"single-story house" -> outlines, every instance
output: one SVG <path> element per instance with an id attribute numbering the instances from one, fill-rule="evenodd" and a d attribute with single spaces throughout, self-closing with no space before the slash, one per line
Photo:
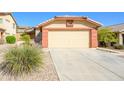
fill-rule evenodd
<path id="1" fill-rule="evenodd" d="M 38 25 L 37 28 L 39 28 L 42 37 L 41 38 L 42 47 L 45 48 L 96 48 L 98 46 L 97 35 L 97 30 L 101 25 L 101 24 L 87 17 L 77 16 L 55 16 L 55 17 L 48 20 Z"/>
<path id="2" fill-rule="evenodd" d="M 17 36 L 16 35 L 16 29 L 17 25 L 16 21 L 12 15 L 12 13 L 8 12 L 5 13 L 1 12 L 0 15 L 0 40 L 4 40 L 6 36 L 11 35 Z"/>
<path id="3" fill-rule="evenodd" d="M 34 27 L 24 26 L 17 26 L 17 30 L 16 35 L 17 41 L 19 41 L 22 34 L 25 33 L 31 36 L 29 37 L 32 39 L 36 38 L 35 37 L 35 32 Z"/>
<path id="4" fill-rule="evenodd" d="M 116 33 L 118 38 L 118 42 L 120 45 L 124 45 L 124 23 L 120 23 L 122 24 L 117 24 L 109 26 L 106 27 L 113 29 L 111 30 Z"/>

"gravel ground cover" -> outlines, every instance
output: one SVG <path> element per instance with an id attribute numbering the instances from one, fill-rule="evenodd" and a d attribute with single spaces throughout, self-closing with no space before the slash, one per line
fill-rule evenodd
<path id="1" fill-rule="evenodd" d="M 43 52 L 43 65 L 40 69 L 39 71 L 31 73 L 31 74 L 27 75 L 23 75 L 20 77 L 16 77 L 16 78 L 6 75 L 2 75 L 4 74 L 0 73 L 0 80 L 7 81 L 11 81 L 9 80 L 16 81 L 14 80 L 19 81 L 57 81 L 59 80 L 58 76 L 56 72 L 56 70 L 52 61 L 50 53 L 48 49 L 44 50 L 42 50 Z M 3 56 L 6 51 L 10 48 L 14 46 L 13 45 L 9 45 L 5 44 L 7 45 L 0 45 L 0 63 L 3 62 Z"/>

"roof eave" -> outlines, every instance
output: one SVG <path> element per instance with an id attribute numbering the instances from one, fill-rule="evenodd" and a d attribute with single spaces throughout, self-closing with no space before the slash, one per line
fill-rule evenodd
<path id="1" fill-rule="evenodd" d="M 47 21 L 42 23 L 35 27 L 38 28 L 44 26 L 56 20 L 71 20 L 69 19 L 78 20 L 85 20 L 91 23 L 96 25 L 97 28 L 102 26 L 102 24 L 91 19 L 87 17 L 61 17 L 55 16 L 54 18 L 50 19 Z"/>

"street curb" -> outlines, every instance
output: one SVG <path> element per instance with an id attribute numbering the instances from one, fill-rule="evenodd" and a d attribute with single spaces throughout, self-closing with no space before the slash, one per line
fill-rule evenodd
<path id="1" fill-rule="evenodd" d="M 121 53 L 121 52 L 114 50 L 103 48 L 96 48 L 96 50 L 99 50 L 112 53 Z"/>

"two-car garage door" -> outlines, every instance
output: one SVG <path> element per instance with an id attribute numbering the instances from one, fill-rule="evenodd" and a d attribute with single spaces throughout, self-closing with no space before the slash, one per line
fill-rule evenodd
<path id="1" fill-rule="evenodd" d="M 89 48 L 89 31 L 49 31 L 48 34 L 48 47 L 51 48 Z"/>

